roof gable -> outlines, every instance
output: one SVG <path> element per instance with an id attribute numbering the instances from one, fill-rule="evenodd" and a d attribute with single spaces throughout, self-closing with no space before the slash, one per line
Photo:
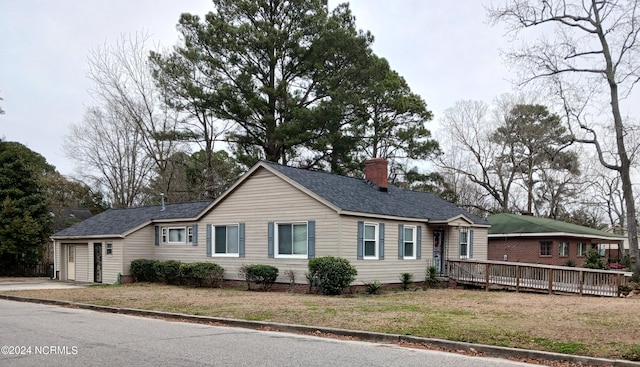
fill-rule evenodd
<path id="1" fill-rule="evenodd" d="M 476 224 L 488 224 L 485 220 L 467 212 L 461 208 L 440 198 L 432 193 L 403 190 L 389 183 L 388 191 L 381 191 L 375 186 L 363 179 L 338 175 L 322 171 L 308 170 L 285 166 L 265 161 L 261 161 L 260 165 L 281 176 L 301 186 L 311 194 L 315 195 L 331 205 L 344 211 L 439 221 L 447 221 L 453 218 L 464 217 Z"/>
<path id="2" fill-rule="evenodd" d="M 585 237 L 602 238 L 620 240 L 624 239 L 624 236 L 616 235 L 592 228 L 546 218 L 514 214 L 501 213 L 490 216 L 486 219 L 492 226 L 489 230 L 489 235 L 517 235 L 528 234 L 532 235 L 537 234 L 575 235 Z"/>
<path id="3" fill-rule="evenodd" d="M 211 201 L 196 202 L 171 204 L 165 205 L 164 211 L 161 205 L 133 208 L 111 209 L 89 218 L 68 228 L 62 230 L 52 235 L 52 238 L 85 237 L 94 236 L 121 236 L 136 228 L 156 220 L 179 220 L 194 219 L 206 209 L 211 203 Z"/>

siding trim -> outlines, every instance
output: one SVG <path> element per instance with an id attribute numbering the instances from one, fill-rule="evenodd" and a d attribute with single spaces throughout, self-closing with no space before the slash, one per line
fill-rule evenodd
<path id="1" fill-rule="evenodd" d="M 268 258 L 274 258 L 274 222 L 270 221 L 272 222 L 268 222 Z"/>
<path id="2" fill-rule="evenodd" d="M 363 260 L 364 254 L 364 221 L 358 221 L 357 224 L 357 259 L 359 260 Z"/>
<path id="3" fill-rule="evenodd" d="M 207 223 L 206 228 L 206 254 L 207 258 L 212 256 L 212 225 Z"/>

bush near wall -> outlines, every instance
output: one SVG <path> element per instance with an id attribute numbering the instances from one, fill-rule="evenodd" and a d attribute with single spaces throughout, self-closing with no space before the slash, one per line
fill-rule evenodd
<path id="1" fill-rule="evenodd" d="M 158 279 L 168 284 L 179 284 L 180 276 L 180 270 L 181 262 L 174 260 L 158 261 L 154 266 Z"/>
<path id="2" fill-rule="evenodd" d="M 243 265 L 240 270 L 240 274 L 246 279 L 248 290 L 251 290 L 251 283 L 258 285 L 260 290 L 265 291 L 269 291 L 277 279 L 279 272 L 278 268 L 270 265 L 260 264 L 255 264 L 253 265 Z"/>
<path id="3" fill-rule="evenodd" d="M 141 259 L 136 259 L 131 262 L 131 273 L 135 282 L 157 282 L 158 280 L 156 273 L 155 265 L 159 260 Z"/>
<path id="4" fill-rule="evenodd" d="M 192 285 L 200 287 L 205 286 L 212 287 L 221 286 L 224 275 L 224 269 L 220 266 L 218 264 L 206 262 L 197 262 L 195 263 L 182 263 L 180 266 L 180 276 L 182 284 Z"/>
<path id="5" fill-rule="evenodd" d="M 310 259 L 308 264 L 310 277 L 314 284 L 323 295 L 338 295 L 354 281 L 357 274 L 356 268 L 350 264 L 348 260 L 343 258 L 328 256 Z"/>
<path id="6" fill-rule="evenodd" d="M 224 273 L 224 268 L 214 263 L 206 262 L 184 263 L 174 260 L 168 260 L 164 261 L 145 259 L 136 259 L 131 262 L 131 271 L 133 279 L 137 282 L 163 282 L 169 284 L 182 284 L 194 286 L 208 286 L 213 287 L 222 285 Z"/>

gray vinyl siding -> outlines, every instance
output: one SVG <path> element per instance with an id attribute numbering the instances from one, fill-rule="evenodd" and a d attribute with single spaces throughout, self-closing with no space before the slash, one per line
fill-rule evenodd
<path id="1" fill-rule="evenodd" d="M 193 262 L 206 261 L 206 239 L 205 226 L 202 222 L 198 223 L 198 232 L 197 237 L 198 241 L 196 246 L 187 242 L 179 244 L 171 243 L 164 243 L 160 241 L 159 245 L 155 247 L 155 225 L 161 227 L 185 227 L 185 237 L 187 233 L 187 227 L 191 227 L 195 222 L 177 222 L 173 223 L 157 223 L 152 226 L 146 227 L 149 231 L 147 237 L 140 237 L 140 241 L 134 242 L 138 246 L 142 246 L 145 238 L 147 238 L 147 245 L 153 252 L 153 258 L 159 260 L 177 260 L 183 262 Z"/>
<path id="2" fill-rule="evenodd" d="M 93 259 L 93 256 L 89 256 L 88 245 L 75 245 L 76 252 L 75 257 L 75 280 L 79 282 L 86 282 L 93 281 L 93 262 L 90 263 L 90 257 Z M 89 269 L 91 269 L 91 279 L 89 276 Z"/>
<path id="3" fill-rule="evenodd" d="M 447 238 L 448 242 L 446 245 L 450 247 L 449 248 L 447 259 L 450 260 L 460 260 L 459 251 L 460 227 L 466 227 L 470 230 L 473 230 L 474 235 L 473 242 L 473 260 L 487 260 L 488 252 L 488 229 L 483 227 L 470 227 L 467 222 L 465 226 L 452 226 L 446 229 L 450 232 Z"/>
<path id="4" fill-rule="evenodd" d="M 315 257 L 328 255 L 341 256 L 341 233 L 338 213 L 274 175 L 264 170 L 258 170 L 251 179 L 247 180 L 200 221 L 199 234 L 202 244 L 198 246 L 198 257 L 195 261 L 212 261 L 225 268 L 225 279 L 239 279 L 238 270 L 243 264 L 268 264 L 280 268 L 278 282 L 289 282 L 283 272 L 293 269 L 296 273 L 296 283 L 306 283 L 305 274 L 308 270 L 308 259 L 268 258 L 267 237 L 268 222 L 282 223 L 315 221 Z M 245 258 L 206 256 L 206 224 L 221 225 L 236 224 L 241 222 L 245 224 Z M 269 191 L 269 195 L 263 194 Z"/>
<path id="5" fill-rule="evenodd" d="M 127 275 L 123 271 L 123 239 L 113 240 L 108 239 L 106 240 L 102 240 L 103 246 L 102 271 L 102 283 L 107 284 L 112 284 L 116 282 L 118 278 L 118 274 Z M 111 243 L 113 246 L 111 255 L 106 255 L 106 247 L 107 243 Z"/>
<path id="6" fill-rule="evenodd" d="M 427 265 L 432 256 L 432 231 L 423 223 L 404 221 L 381 220 L 373 218 L 351 217 L 343 216 L 341 223 L 341 231 L 343 235 L 343 245 L 339 256 L 346 258 L 359 272 L 353 285 L 361 285 L 365 282 L 371 282 L 376 280 L 382 283 L 399 283 L 401 273 L 413 273 L 413 281 L 423 281 Z M 385 223 L 385 231 L 384 260 L 365 259 L 357 260 L 357 224 L 359 220 L 369 223 Z M 398 224 L 421 226 L 422 230 L 422 255 L 421 259 L 398 259 Z"/>
<path id="7" fill-rule="evenodd" d="M 120 246 L 123 246 L 121 254 L 122 260 L 122 266 L 121 271 L 123 275 L 131 275 L 130 270 L 131 261 L 137 259 L 152 259 L 156 258 L 155 251 L 155 225 L 151 225 L 140 229 L 128 235 L 125 239 L 121 240 Z M 114 250 L 114 252 L 114 258 L 116 255 Z"/>

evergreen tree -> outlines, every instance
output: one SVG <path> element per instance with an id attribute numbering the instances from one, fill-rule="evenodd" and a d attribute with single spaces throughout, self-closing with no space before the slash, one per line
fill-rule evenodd
<path id="1" fill-rule="evenodd" d="M 16 271 L 21 265 L 36 265 L 42 257 L 43 245 L 51 232 L 51 217 L 47 204 L 47 196 L 43 186 L 43 176 L 54 172 L 53 166 L 49 165 L 43 157 L 17 142 L 0 141 L 0 273 L 9 274 Z"/>

